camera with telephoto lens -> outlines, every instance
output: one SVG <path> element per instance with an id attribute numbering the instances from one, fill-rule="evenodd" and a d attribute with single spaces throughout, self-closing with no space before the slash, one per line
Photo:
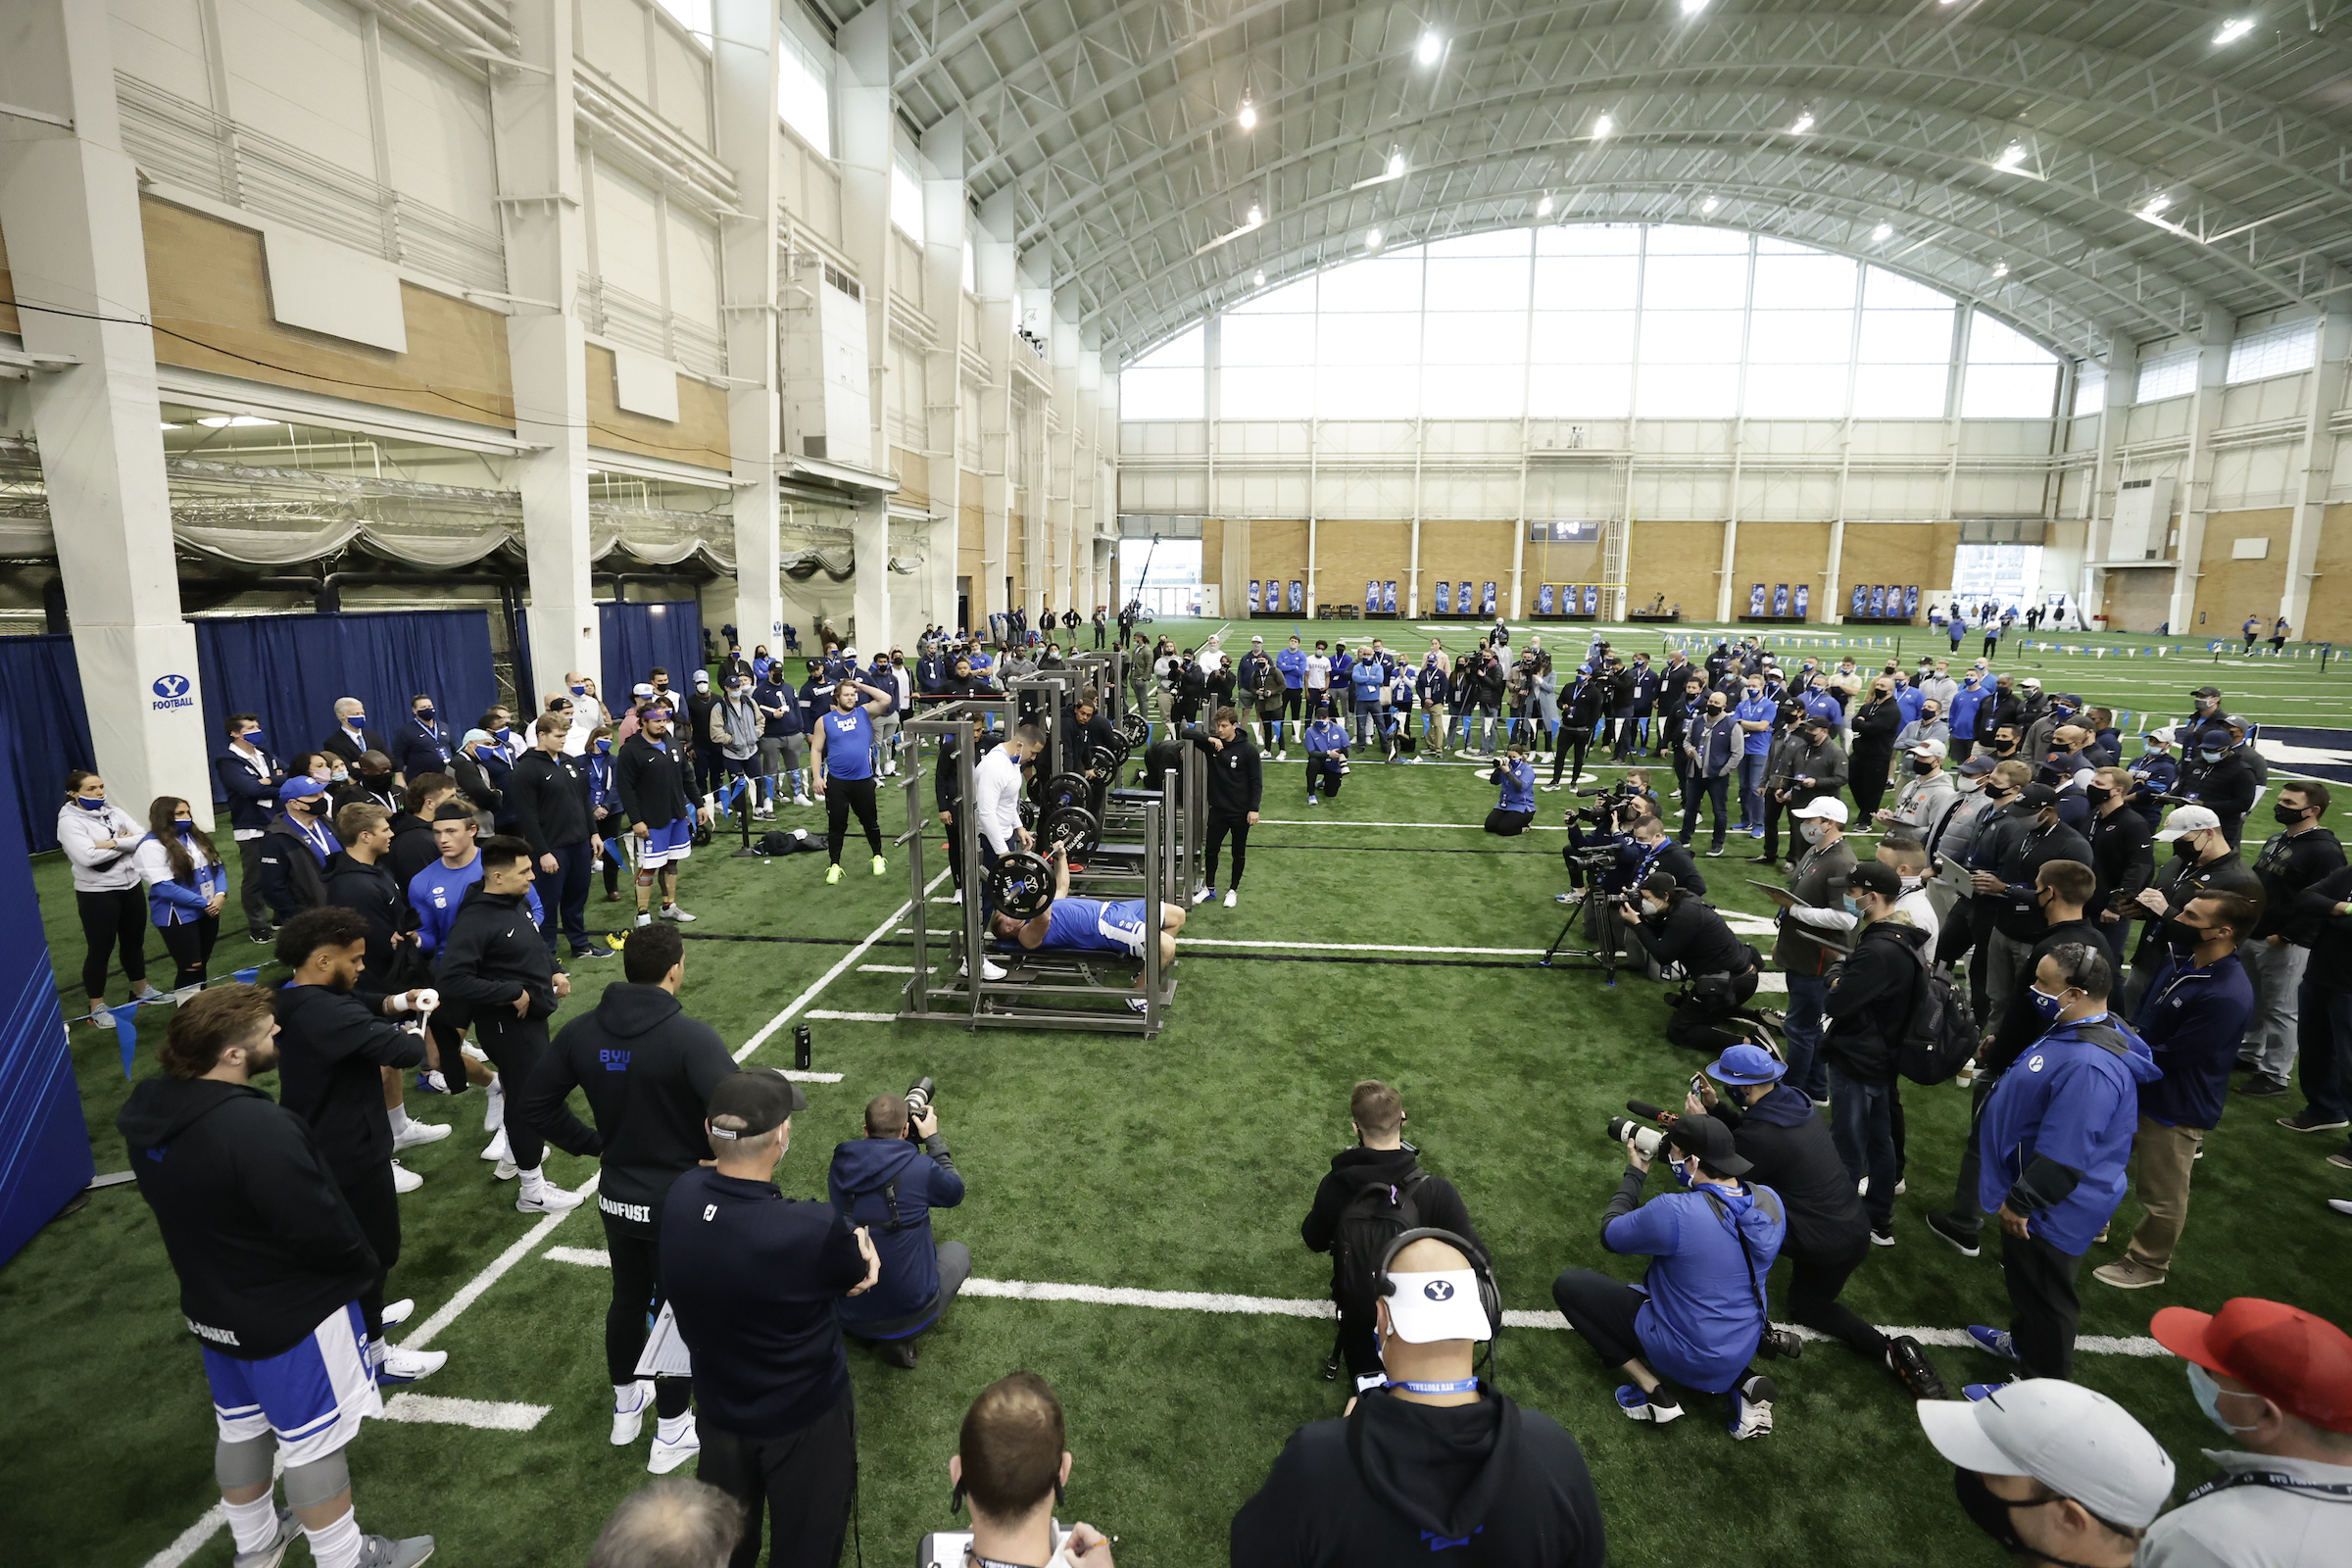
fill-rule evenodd
<path id="1" fill-rule="evenodd" d="M 930 1076 L 922 1076 L 905 1094 L 907 1109 L 907 1124 L 906 1136 L 909 1141 L 920 1141 L 921 1136 L 915 1129 L 915 1124 L 928 1113 L 935 1095 L 935 1082 Z"/>
<path id="2" fill-rule="evenodd" d="M 1665 1127 L 1669 1127 L 1679 1119 L 1677 1115 L 1653 1104 L 1634 1100 L 1625 1102 L 1630 1117 L 1611 1117 L 1605 1125 L 1608 1136 L 1645 1158 L 1656 1158 L 1666 1140 Z M 1655 1122 L 1655 1126 L 1643 1126 L 1642 1121 Z"/>

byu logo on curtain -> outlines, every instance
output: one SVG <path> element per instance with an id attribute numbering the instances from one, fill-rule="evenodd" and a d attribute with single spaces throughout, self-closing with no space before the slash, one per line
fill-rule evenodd
<path id="1" fill-rule="evenodd" d="M 1423 1288 L 1425 1297 L 1434 1301 L 1445 1301 L 1450 1299 L 1454 1293 L 1454 1287 L 1449 1281 L 1439 1279 L 1428 1282 Z"/>
<path id="2" fill-rule="evenodd" d="M 154 710 L 160 711 L 193 707 L 194 699 L 189 695 L 192 684 L 188 677 L 180 674 L 166 674 L 158 677 L 150 684 L 156 700 L 152 706 Z"/>

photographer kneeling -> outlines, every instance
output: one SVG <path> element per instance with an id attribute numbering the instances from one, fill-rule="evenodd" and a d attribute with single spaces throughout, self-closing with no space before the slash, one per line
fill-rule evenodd
<path id="1" fill-rule="evenodd" d="M 916 1364 L 916 1338 L 935 1324 L 971 1273 L 970 1251 L 962 1241 L 934 1244 L 929 1215 L 932 1208 L 958 1206 L 966 1188 L 939 1132 L 937 1111 L 926 1094 L 917 1104 L 906 1097 L 886 1093 L 871 1100 L 864 1111 L 865 1138 L 838 1144 L 828 1176 L 828 1193 L 835 1208 L 854 1227 L 868 1230 L 883 1260 L 881 1283 L 873 1291 L 841 1299 L 836 1310 L 846 1335 L 875 1343 L 891 1363 L 909 1370 Z"/>
<path id="2" fill-rule="evenodd" d="M 1663 1424 L 1686 1413 L 1680 1401 L 1662 1388 L 1663 1378 L 1705 1393 L 1731 1395 L 1731 1435 L 1740 1440 L 1770 1433 L 1776 1388 L 1770 1378 L 1747 1371 L 1768 1330 L 1764 1281 L 1788 1235 L 1782 1200 L 1772 1189 L 1740 1181 L 1753 1166 L 1736 1151 L 1731 1131 L 1712 1117 L 1690 1117 L 1627 1141 L 1627 1170 L 1604 1214 L 1600 1241 L 1612 1252 L 1646 1254 L 1652 1259 L 1640 1288 L 1591 1269 L 1565 1269 L 1551 1290 L 1556 1306 L 1608 1367 L 1621 1368 L 1635 1381 L 1616 1390 L 1619 1407 L 1632 1420 Z M 1661 1149 L 1687 1190 L 1639 1203 L 1652 1157 Z"/>
<path id="3" fill-rule="evenodd" d="M 1785 1065 L 1759 1045 L 1735 1044 L 1704 1069 L 1707 1078 L 1726 1086 L 1722 1096 L 1706 1083 L 1686 1098 L 1685 1111 L 1690 1116 L 1709 1115 L 1731 1129 L 1735 1149 L 1751 1163 L 1751 1180 L 1779 1195 L 1787 1209 L 1788 1230 L 1781 1255 L 1793 1263 L 1785 1306 L 1790 1320 L 1841 1341 L 1893 1374 L 1917 1399 L 1947 1398 L 1945 1387 L 1911 1335 L 1888 1338 L 1838 1299 L 1844 1284 L 1869 1254 L 1869 1218 L 1824 1119 L 1807 1098 L 1784 1082 Z"/>
<path id="4" fill-rule="evenodd" d="M 1484 821 L 1486 833 L 1501 836 L 1516 836 L 1524 832 L 1532 821 L 1534 812 L 1535 771 L 1521 745 L 1512 744 L 1503 758 L 1496 760 L 1489 775 L 1489 781 L 1499 788 L 1498 803 Z"/>
<path id="5" fill-rule="evenodd" d="M 1753 997 L 1760 978 L 1756 950 L 1735 937 L 1722 915 L 1697 895 L 1678 885 L 1670 873 L 1653 872 L 1624 900 L 1625 927 L 1630 942 L 1647 957 L 1654 976 L 1670 965 L 1681 964 L 1688 988 L 1664 1031 L 1670 1044 L 1718 1054 L 1748 1038 L 1719 1027 Z"/>

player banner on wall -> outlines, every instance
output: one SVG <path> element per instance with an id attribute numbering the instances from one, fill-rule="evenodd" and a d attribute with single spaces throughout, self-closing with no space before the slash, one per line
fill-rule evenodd
<path id="1" fill-rule="evenodd" d="M 1903 595 L 1903 613 L 1907 616 L 1915 616 L 1918 611 L 1920 596 L 1920 588 L 1915 584 L 1904 586 Z"/>
<path id="2" fill-rule="evenodd" d="M 1767 600 L 1767 590 L 1765 584 L 1758 582 L 1751 585 L 1748 614 L 1753 615 L 1764 615 Z"/>
<path id="3" fill-rule="evenodd" d="M 1304 603 L 1303 583 L 1296 578 L 1289 581 L 1288 596 L 1288 609 L 1291 613 L 1298 614 L 1303 612 Z"/>
<path id="4" fill-rule="evenodd" d="M 1367 589 L 1364 598 L 1364 610 L 1367 614 L 1378 612 L 1380 604 L 1380 584 L 1377 579 L 1367 580 Z"/>
<path id="5" fill-rule="evenodd" d="M 1397 584 L 1396 580 L 1386 580 L 1383 587 L 1382 600 L 1383 612 L 1392 613 L 1396 612 Z"/>
<path id="6" fill-rule="evenodd" d="M 1554 614 L 1555 591 L 1551 584 L 1540 585 L 1537 604 L 1537 614 L 1546 616 Z"/>
<path id="7" fill-rule="evenodd" d="M 1866 615 L 1869 597 L 1868 585 L 1857 585 L 1852 589 L 1849 614 L 1858 617 Z"/>
<path id="8" fill-rule="evenodd" d="M 1882 617 L 1886 614 L 1886 590 L 1885 585 L 1874 585 L 1871 591 L 1869 605 L 1869 614 L 1874 617 Z"/>
<path id="9" fill-rule="evenodd" d="M 1807 617 L 1809 607 L 1809 584 L 1799 584 L 1793 589 L 1792 612 L 1795 618 L 1802 619 Z"/>
<path id="10" fill-rule="evenodd" d="M 1484 582 L 1480 603 L 1482 614 L 1494 614 L 1496 608 L 1496 583 L 1493 581 Z"/>
<path id="11" fill-rule="evenodd" d="M 1772 614 L 1776 616 L 1786 616 L 1789 602 L 1789 589 L 1788 583 L 1775 584 L 1772 597 Z"/>
<path id="12" fill-rule="evenodd" d="M 1596 615 L 1598 612 L 1599 590 L 1597 585 L 1586 585 L 1581 589 L 1582 611 L 1587 615 Z"/>
<path id="13" fill-rule="evenodd" d="M 1250 579 L 1248 588 L 1248 608 L 1250 612 L 1255 613 L 1259 612 L 1261 607 L 1261 582 L 1257 579 Z"/>
<path id="14" fill-rule="evenodd" d="M 1451 586 L 1449 580 L 1438 579 L 1435 586 L 1434 610 L 1437 614 L 1443 615 L 1451 613 Z"/>

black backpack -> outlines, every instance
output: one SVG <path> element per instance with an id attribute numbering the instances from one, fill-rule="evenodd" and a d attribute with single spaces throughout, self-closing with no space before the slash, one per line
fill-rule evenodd
<path id="1" fill-rule="evenodd" d="M 1930 959 L 1924 946 L 1904 945 L 1920 969 L 1920 981 L 1895 1055 L 1895 1066 L 1902 1076 L 1923 1085 L 1938 1085 L 1951 1079 L 1976 1052 L 1980 1041 L 1969 1012 L 1955 991 L 1949 969 Z"/>
<path id="2" fill-rule="evenodd" d="M 1371 1183 L 1360 1189 L 1341 1210 L 1334 1237 L 1335 1296 L 1344 1313 L 1371 1312 L 1375 1276 L 1391 1243 L 1403 1232 L 1426 1225 L 1421 1193 L 1428 1175 L 1416 1167 L 1400 1184 Z"/>

